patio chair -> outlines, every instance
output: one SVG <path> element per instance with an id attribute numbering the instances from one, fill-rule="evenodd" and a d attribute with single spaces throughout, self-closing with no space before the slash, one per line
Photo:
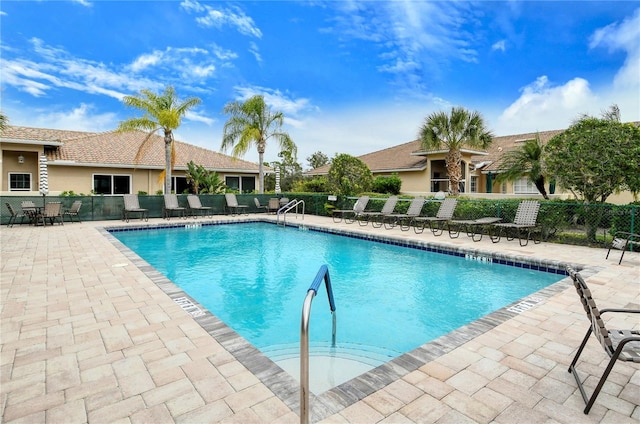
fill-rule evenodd
<path id="1" fill-rule="evenodd" d="M 640 309 L 605 309 L 599 310 L 586 283 L 580 274 L 569 268 L 568 270 L 578 294 L 590 324 L 579 348 L 568 370 L 574 377 L 586 406 L 583 412 L 588 414 L 610 373 L 618 360 L 627 362 L 640 363 L 640 330 L 635 329 L 623 330 L 608 329 L 602 317 L 603 313 L 616 313 L 635 314 L 640 313 Z M 592 332 L 610 359 L 591 396 L 587 396 L 581 379 L 576 368 L 576 364 Z"/>
<path id="2" fill-rule="evenodd" d="M 79 216 L 79 211 L 82 205 L 82 201 L 78 200 L 74 201 L 71 207 L 63 212 L 63 221 L 65 216 L 69 216 L 70 222 L 74 222 L 73 221 L 74 216 L 78 221 L 79 222 L 81 222 Z"/>
<path id="3" fill-rule="evenodd" d="M 140 214 L 140 219 L 143 220 L 148 221 L 148 209 L 140 208 L 139 202 L 138 195 L 134 194 L 124 194 L 123 197 L 124 201 L 123 218 L 126 222 L 129 222 L 129 218 L 132 213 L 136 213 Z"/>
<path id="4" fill-rule="evenodd" d="M 513 229 L 516 233 L 519 240 L 520 246 L 525 246 L 528 244 L 532 231 L 537 228 L 537 218 L 540 206 L 538 201 L 529 200 L 521 201 L 518 206 L 513 223 L 497 223 L 492 225 L 492 229 L 496 232 L 490 231 L 490 237 L 493 243 L 497 243 L 500 241 L 503 231 L 507 231 L 506 237 L 508 241 L 514 240 L 515 236 L 509 236 L 508 231 Z M 539 244 L 541 240 L 536 240 L 534 235 L 533 239 L 535 244 Z M 523 231 L 526 231 L 526 237 L 523 244 Z"/>
<path id="5" fill-rule="evenodd" d="M 191 194 L 187 196 L 187 198 L 189 209 L 190 214 L 195 218 L 197 218 L 197 212 L 211 216 L 212 212 L 212 207 L 204 206 L 201 203 L 199 196 Z"/>
<path id="6" fill-rule="evenodd" d="M 332 211 L 332 217 L 333 221 L 337 223 L 343 220 L 347 223 L 352 223 L 356 220 L 358 216 L 364 212 L 369 201 L 370 197 L 365 195 L 358 198 L 351 209 L 347 209 L 335 210 Z"/>
<path id="7" fill-rule="evenodd" d="M 443 200 L 435 217 L 425 217 L 417 216 L 411 219 L 415 234 L 421 234 L 424 230 L 427 223 L 430 229 L 435 236 L 438 236 L 442 234 L 444 230 L 444 224 L 450 221 L 453 217 L 457 203 L 457 198 L 447 198 Z"/>
<path id="8" fill-rule="evenodd" d="M 265 213 L 268 213 L 269 211 L 268 205 L 261 205 L 259 199 L 254 197 L 254 201 L 256 208 L 258 211 L 259 212 L 260 210 L 264 210 Z"/>
<path id="9" fill-rule="evenodd" d="M 454 239 L 459 237 L 460 232 L 465 231 L 468 237 L 471 237 L 474 242 L 482 241 L 481 240 L 483 236 L 483 230 L 487 227 L 502 220 L 498 217 L 483 217 L 478 219 L 466 220 L 450 220 L 448 223 L 448 230 L 450 238 Z"/>
<path id="10" fill-rule="evenodd" d="M 390 196 L 385 202 L 381 210 L 377 212 L 375 211 L 366 211 L 366 210 L 359 214 L 359 221 L 364 223 L 365 226 L 370 220 L 372 225 L 372 226 L 376 228 L 380 228 L 383 224 L 384 217 L 390 214 L 392 214 L 398 201 L 398 196 Z"/>
<path id="11" fill-rule="evenodd" d="M 12 207 L 10 203 L 6 203 L 7 209 L 9 210 L 10 216 L 9 220 L 7 224 L 7 227 L 12 227 L 15 223 L 18 217 L 19 219 L 20 217 L 20 225 L 22 225 L 25 218 L 29 220 L 31 220 L 30 216 L 25 213 L 24 211 L 20 212 L 18 212 Z"/>
<path id="12" fill-rule="evenodd" d="M 615 233 L 615 234 L 607 253 L 606 259 L 608 259 L 611 249 L 616 249 L 622 251 L 619 261 L 620 265 L 626 251 L 630 248 L 634 246 L 640 250 L 640 234 L 638 234 L 627 232 L 619 231 Z"/>
<path id="13" fill-rule="evenodd" d="M 421 212 L 424 205 L 425 199 L 424 197 L 417 197 L 412 200 L 406 213 L 402 214 L 403 213 L 397 214 L 395 213 L 386 215 L 383 219 L 383 224 L 385 225 L 385 229 L 391 229 L 399 224 L 402 231 L 408 231 L 410 227 L 411 222 L 415 217 L 419 216 Z"/>
<path id="14" fill-rule="evenodd" d="M 276 213 L 279 210 L 280 206 L 279 199 L 277 198 L 270 198 L 267 206 L 268 210 L 268 212 Z"/>
<path id="15" fill-rule="evenodd" d="M 246 214 L 248 214 L 247 209 L 249 205 L 240 205 L 237 200 L 235 193 L 225 193 L 226 205 L 226 209 L 228 213 L 232 215 L 240 214 L 242 210 Z"/>
<path id="16" fill-rule="evenodd" d="M 164 197 L 163 218 L 169 220 L 175 212 L 180 218 L 180 216 L 185 219 L 187 218 L 186 212 L 186 208 L 179 206 L 178 198 L 176 194 L 165 194 Z"/>
<path id="17" fill-rule="evenodd" d="M 44 210 L 36 216 L 36 224 L 42 222 L 42 226 L 46 226 L 46 221 L 48 220 L 52 226 L 57 219 L 61 225 L 63 225 L 62 206 L 60 202 L 50 202 L 45 204 Z"/>

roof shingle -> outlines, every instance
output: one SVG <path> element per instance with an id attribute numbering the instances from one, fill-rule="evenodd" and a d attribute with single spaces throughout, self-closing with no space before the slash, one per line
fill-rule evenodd
<path id="1" fill-rule="evenodd" d="M 141 131 L 119 132 L 114 131 L 99 133 L 56 130 L 24 127 L 8 126 L 2 134 L 2 138 L 17 140 L 53 141 L 62 142 L 62 146 L 46 151 L 52 166 L 57 161 L 71 161 L 79 164 L 96 165 L 114 165 L 133 166 L 142 168 L 149 167 L 155 168 L 164 167 L 164 137 L 156 134 L 152 135 L 147 146 L 143 151 L 141 157 L 136 162 L 136 156 L 147 134 Z M 200 147 L 179 141 L 175 141 L 176 160 L 175 168 L 186 168 L 188 162 L 192 161 L 208 169 L 221 171 L 228 170 L 251 172 L 257 172 L 258 164 L 233 157 Z"/>

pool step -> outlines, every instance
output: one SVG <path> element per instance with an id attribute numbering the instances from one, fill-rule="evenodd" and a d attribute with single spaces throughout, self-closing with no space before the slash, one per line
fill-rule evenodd
<path id="1" fill-rule="evenodd" d="M 309 353 L 310 357 L 318 356 L 344 359 L 359 362 L 374 367 L 381 365 L 396 357 L 403 353 L 390 349 L 354 343 L 337 343 L 337 347 L 331 347 L 329 342 L 311 342 L 309 348 Z M 263 353 L 275 362 L 300 357 L 300 345 L 297 343 L 289 343 L 287 344 L 278 344 L 259 348 Z"/>

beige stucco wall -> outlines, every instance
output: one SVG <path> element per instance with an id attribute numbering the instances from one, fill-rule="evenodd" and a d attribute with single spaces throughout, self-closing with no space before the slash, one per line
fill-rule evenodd
<path id="1" fill-rule="evenodd" d="M 22 173 L 31 173 L 31 192 L 20 192 L 20 194 L 37 194 L 39 187 L 38 183 L 39 169 L 39 158 L 40 154 L 43 150 L 42 146 L 36 145 L 5 143 L 0 143 L 0 149 L 2 153 L 0 164 L 0 190 L 3 192 L 8 192 L 9 187 L 9 173 L 17 172 Z M 24 156 L 24 163 L 18 163 L 18 155 Z"/>

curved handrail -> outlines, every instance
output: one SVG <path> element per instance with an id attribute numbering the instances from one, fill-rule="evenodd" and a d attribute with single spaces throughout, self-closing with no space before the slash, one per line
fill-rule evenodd
<path id="1" fill-rule="evenodd" d="M 298 207 L 302 203 L 302 219 L 304 219 L 305 205 L 304 200 L 293 199 L 289 202 L 280 208 L 277 212 L 277 223 L 279 223 L 279 219 L 281 214 L 283 215 L 283 225 L 286 225 L 286 213 L 290 211 L 295 208 L 296 212 L 296 217 L 297 219 Z"/>
<path id="2" fill-rule="evenodd" d="M 300 422 L 303 424 L 308 424 L 309 420 L 309 337 L 308 331 L 312 301 L 316 294 L 321 283 L 324 280 L 328 297 L 329 304 L 332 316 L 332 347 L 336 347 L 336 310 L 331 283 L 330 277 L 327 265 L 322 265 L 308 290 L 303 304 L 301 324 L 300 345 L 301 343 L 300 364 L 300 383 L 301 387 L 300 394 Z"/>

